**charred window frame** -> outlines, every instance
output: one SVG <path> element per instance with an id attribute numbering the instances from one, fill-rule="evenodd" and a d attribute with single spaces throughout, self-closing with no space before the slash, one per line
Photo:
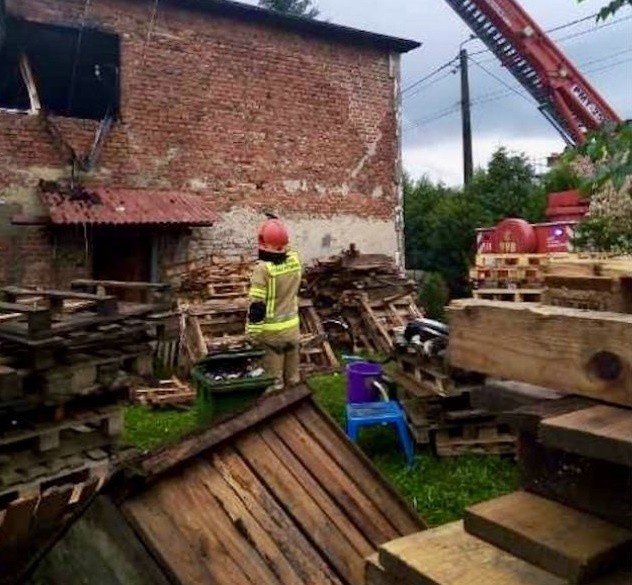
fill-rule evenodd
<path id="1" fill-rule="evenodd" d="M 85 119 L 101 120 L 107 117 L 118 118 L 120 105 L 119 67 L 120 63 L 120 40 L 118 35 L 92 28 L 79 28 L 37 23 L 9 17 L 6 22 L 6 39 L 0 50 L 0 109 L 34 113 L 39 109 L 53 115 Z"/>

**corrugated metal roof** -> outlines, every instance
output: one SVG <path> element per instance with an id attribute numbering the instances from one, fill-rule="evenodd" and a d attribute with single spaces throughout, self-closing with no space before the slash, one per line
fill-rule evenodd
<path id="1" fill-rule="evenodd" d="M 92 190 L 84 190 L 72 192 L 46 191 L 41 192 L 42 200 L 49 210 L 52 223 L 60 225 L 71 224 L 109 224 L 113 225 L 136 224 L 211 225 L 217 220 L 218 216 L 201 196 L 174 191 L 130 189 L 114 190 L 100 188 Z"/>

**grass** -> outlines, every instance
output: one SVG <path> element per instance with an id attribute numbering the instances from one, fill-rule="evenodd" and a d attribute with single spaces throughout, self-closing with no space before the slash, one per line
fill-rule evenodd
<path id="1" fill-rule="evenodd" d="M 430 525 L 434 526 L 461 518 L 465 507 L 515 490 L 518 486 L 518 474 L 516 465 L 510 460 L 492 456 L 473 456 L 438 459 L 427 450 L 418 449 L 413 469 L 407 469 L 394 430 L 387 428 L 364 429 L 358 443 L 384 475 Z M 197 414 L 195 409 L 188 411 L 154 411 L 135 406 L 127 408 L 125 422 L 125 440 L 141 449 L 150 449 L 166 442 L 174 441 L 196 427 Z M 313 377 L 309 382 L 317 402 L 340 423 L 344 425 L 345 385 L 345 376 L 335 374 Z"/>
<path id="2" fill-rule="evenodd" d="M 403 455 L 394 430 L 386 427 L 362 430 L 358 444 L 383 474 L 410 503 L 429 524 L 435 526 L 462 518 L 464 508 L 472 504 L 490 499 L 517 489 L 519 484 L 517 467 L 512 460 L 493 456 L 468 456 L 438 459 L 429 450 L 417 449 L 414 467 L 410 470 L 405 467 Z M 345 377 L 341 375 L 315 376 L 309 382 L 318 403 L 334 417 L 340 424 L 344 424 L 345 393 Z"/>

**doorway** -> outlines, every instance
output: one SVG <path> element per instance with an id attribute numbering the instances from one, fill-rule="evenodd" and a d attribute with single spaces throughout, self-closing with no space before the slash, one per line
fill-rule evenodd
<path id="1" fill-rule="evenodd" d="M 151 278 L 152 246 L 152 231 L 141 226 L 110 226 L 95 228 L 93 236 L 93 279 L 98 280 L 104 280 L 142 282 L 149 282 Z M 139 303 L 142 298 L 142 291 L 123 291 L 122 300 Z"/>

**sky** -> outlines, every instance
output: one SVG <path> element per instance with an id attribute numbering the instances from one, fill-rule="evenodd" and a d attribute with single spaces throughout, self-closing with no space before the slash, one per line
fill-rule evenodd
<path id="1" fill-rule="evenodd" d="M 504 146 L 511 152 L 524 153 L 538 170 L 544 170 L 547 155 L 563 151 L 564 144 L 557 132 L 541 114 L 528 94 L 490 52 L 474 54 L 486 48 L 479 40 L 471 40 L 465 46 L 476 63 L 470 61 L 469 73 L 471 92 L 474 165 L 484 167 L 497 147 Z M 422 47 L 402 57 L 402 85 L 404 90 L 458 55 L 460 44 L 471 36 L 471 31 L 444 0 L 315 0 L 322 16 L 331 22 L 380 33 L 416 40 L 422 43 Z M 459 72 L 451 68 L 446 68 L 403 94 L 403 143 L 404 166 L 409 175 L 416 178 L 426 176 L 451 186 L 462 184 L 462 152 L 459 83 Z M 623 119 L 632 118 L 632 9 L 625 7 L 614 17 L 600 24 L 591 18 L 551 33 L 551 37 Z M 597 12 L 607 0 L 585 0 L 578 4 L 577 0 L 521 0 L 522 6 L 545 31 L 585 18 Z M 255 5 L 257 0 L 244 0 Z"/>

